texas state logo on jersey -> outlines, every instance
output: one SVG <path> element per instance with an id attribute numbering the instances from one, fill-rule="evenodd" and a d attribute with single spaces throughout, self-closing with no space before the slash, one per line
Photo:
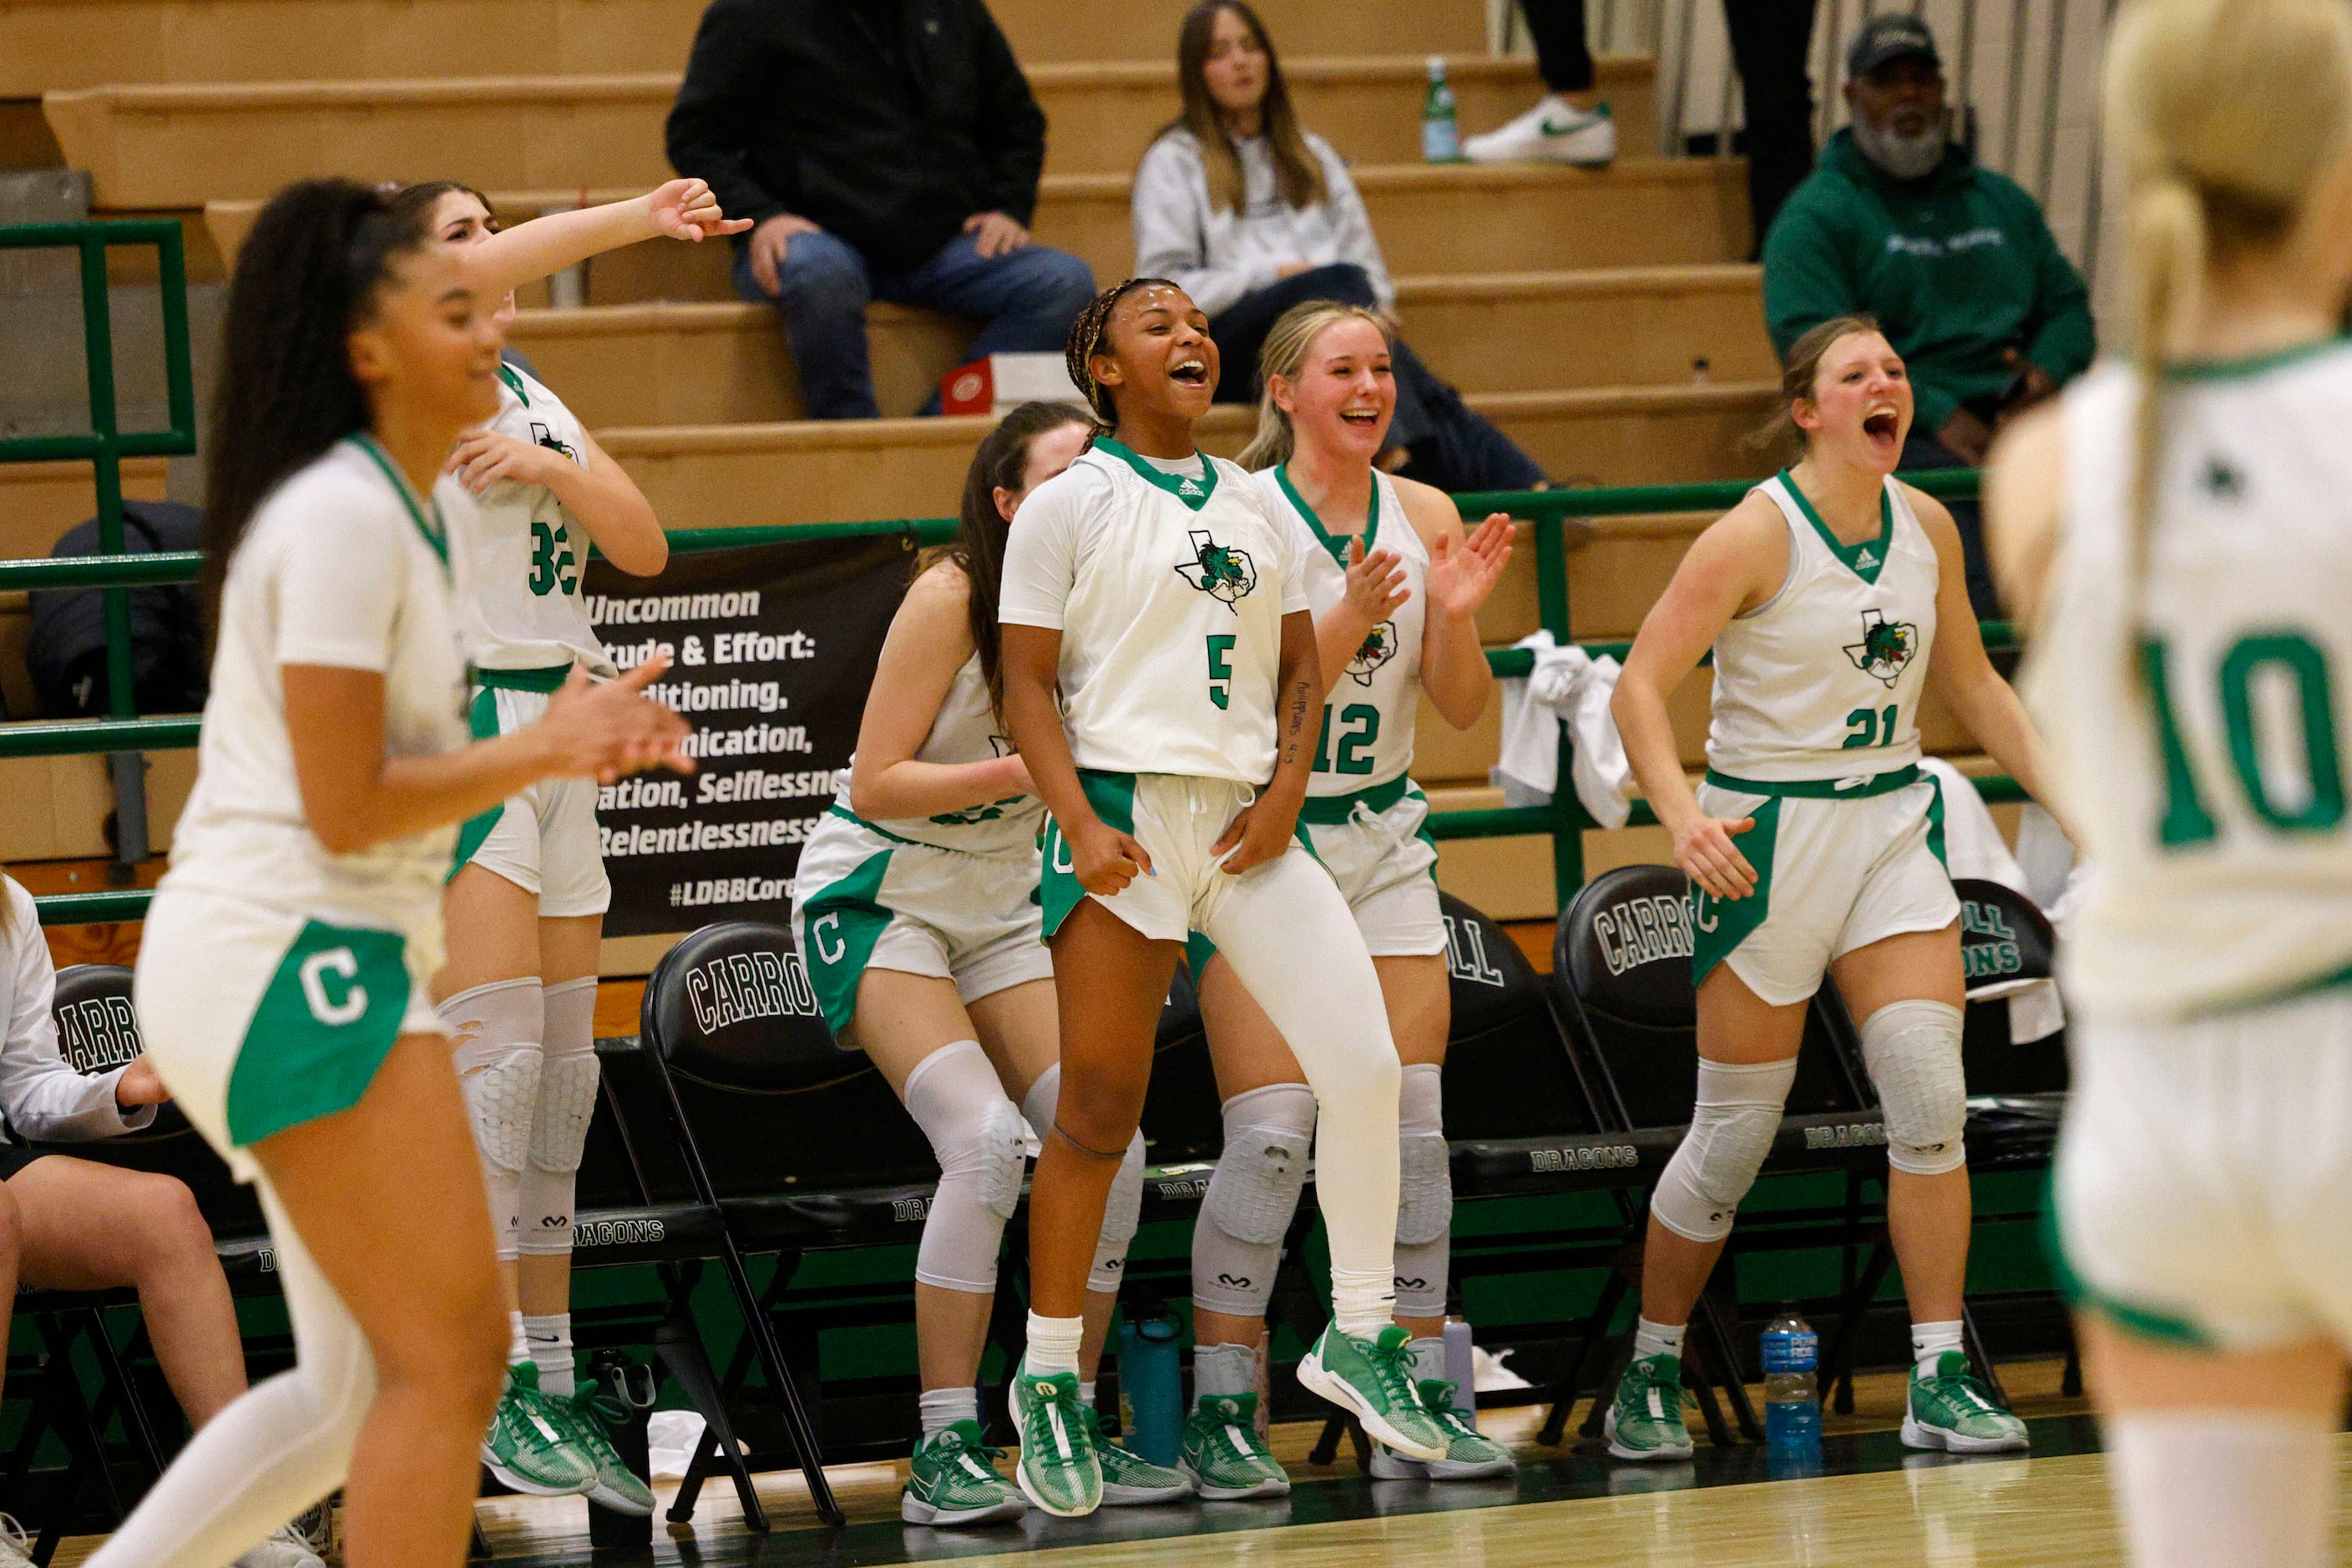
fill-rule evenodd
<path id="1" fill-rule="evenodd" d="M 1174 570 L 1191 585 L 1218 600 L 1238 615 L 1237 603 L 1255 590 L 1258 582 L 1255 564 L 1246 551 L 1216 542 L 1207 529 L 1194 528 L 1188 534 L 1195 553 L 1192 560 L 1178 563 Z"/>
<path id="2" fill-rule="evenodd" d="M 1399 632 L 1395 622 L 1390 619 L 1372 628 L 1346 668 L 1346 674 L 1360 686 L 1370 687 L 1373 682 L 1377 671 L 1396 657 L 1400 645 Z"/>
<path id="3" fill-rule="evenodd" d="M 1916 629 L 1911 623 L 1889 621 L 1881 610 L 1873 608 L 1862 612 L 1862 641 L 1843 646 L 1843 652 L 1857 668 L 1892 688 L 1912 659 L 1919 644 Z"/>

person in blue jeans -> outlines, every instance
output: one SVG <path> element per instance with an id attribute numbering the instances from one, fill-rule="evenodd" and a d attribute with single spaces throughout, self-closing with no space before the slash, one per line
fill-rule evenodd
<path id="1" fill-rule="evenodd" d="M 778 304 L 811 418 L 877 417 L 863 314 L 871 300 L 928 307 L 985 321 L 971 354 L 1057 350 L 1096 287 L 1088 267 L 1075 256 L 1034 243 L 1029 231 L 1045 152 L 1045 119 L 983 0 L 715 0 L 705 12 L 666 132 L 671 163 L 701 178 L 755 228 L 737 241 L 733 282 L 744 299 Z"/>

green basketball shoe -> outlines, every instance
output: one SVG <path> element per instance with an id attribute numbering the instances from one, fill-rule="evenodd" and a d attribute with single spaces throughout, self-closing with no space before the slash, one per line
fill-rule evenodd
<path id="1" fill-rule="evenodd" d="M 1900 1438 L 1906 1447 L 1964 1453 L 2021 1451 L 2031 1447 L 2025 1423 L 1994 1400 L 1987 1387 L 1970 1373 L 1966 1354 L 1948 1350 L 1937 1358 L 1935 1373 L 1927 1374 L 1923 1365 L 1915 1365 Z"/>
<path id="2" fill-rule="evenodd" d="M 1060 1517 L 1083 1517 L 1095 1512 L 1103 1500 L 1104 1476 L 1101 1457 L 1074 1373 L 1032 1373 L 1024 1369 L 1014 1377 L 1008 1404 L 1020 1441 L 1016 1477 L 1023 1491 L 1038 1509 Z"/>
<path id="3" fill-rule="evenodd" d="M 1183 1427 L 1181 1468 L 1194 1481 L 1203 1500 L 1237 1500 L 1289 1496 L 1292 1482 L 1263 1442 L 1255 1429 L 1256 1394 L 1202 1395 Z"/>
<path id="4" fill-rule="evenodd" d="M 540 1390 L 538 1367 L 528 1362 L 509 1367 L 508 1383 L 482 1446 L 482 1461 L 500 1483 L 514 1491 L 534 1496 L 568 1496 L 588 1493 L 599 1479 L 595 1464 L 584 1452 L 568 1411 Z"/>
<path id="5" fill-rule="evenodd" d="M 1342 1333 L 1335 1322 L 1329 1324 L 1297 1368 L 1298 1381 L 1310 1391 L 1356 1415 L 1369 1436 L 1410 1458 L 1425 1460 L 1444 1460 L 1452 1446 L 1449 1435 L 1423 1405 L 1412 1380 L 1411 1336 L 1405 1329 L 1391 1323 L 1371 1341 Z"/>
<path id="6" fill-rule="evenodd" d="M 959 1421 L 923 1439 L 913 1455 L 908 1483 L 901 1501 L 901 1519 L 908 1523 L 955 1529 L 1017 1519 L 1027 1512 L 1027 1503 L 1017 1488 L 1004 1479 L 995 1467 L 1003 1451 L 987 1446 L 979 1422 Z"/>
<path id="7" fill-rule="evenodd" d="M 1108 1508 L 1152 1506 L 1181 1500 L 1194 1492 L 1191 1479 L 1179 1470 L 1158 1465 L 1102 1435 L 1098 1413 L 1090 1406 L 1082 1406 L 1090 1437 L 1099 1457 L 1102 1474 L 1101 1506 Z"/>
<path id="8" fill-rule="evenodd" d="M 1454 1405 L 1454 1382 L 1426 1378 L 1416 1384 L 1423 1405 L 1450 1439 L 1444 1458 L 1425 1461 L 1396 1454 L 1384 1446 L 1374 1446 L 1370 1470 L 1374 1479 L 1405 1479 L 1461 1480 L 1486 1479 L 1514 1473 L 1517 1461 L 1507 1447 L 1479 1432 Z"/>
<path id="9" fill-rule="evenodd" d="M 1623 1372 L 1603 1425 L 1610 1454 L 1621 1459 L 1639 1462 L 1685 1459 L 1692 1458 L 1694 1447 L 1681 1413 L 1684 1394 L 1680 1359 L 1668 1354 L 1633 1360 Z"/>
<path id="10" fill-rule="evenodd" d="M 595 1468 L 596 1480 L 586 1494 L 592 1502 L 622 1514 L 646 1518 L 652 1513 L 656 1499 L 646 1480 L 631 1471 L 613 1444 L 612 1434 L 631 1417 L 628 1410 L 619 1400 L 604 1397 L 602 1385 L 595 1377 L 583 1378 L 570 1401 L 554 1401 L 568 1414 L 582 1453 Z"/>

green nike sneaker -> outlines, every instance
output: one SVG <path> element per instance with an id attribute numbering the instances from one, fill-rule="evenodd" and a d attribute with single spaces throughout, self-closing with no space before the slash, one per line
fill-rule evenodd
<path id="1" fill-rule="evenodd" d="M 527 1362 L 509 1368 L 508 1382 L 482 1447 L 482 1461 L 501 1484 L 517 1492 L 537 1496 L 568 1496 L 588 1493 L 598 1480 L 596 1467 L 583 1450 L 568 1411 L 540 1390 L 538 1367 Z"/>
<path id="2" fill-rule="evenodd" d="M 1405 1479 L 1463 1480 L 1486 1479 L 1514 1473 L 1517 1461 L 1507 1447 L 1480 1433 L 1454 1405 L 1454 1382 L 1429 1378 L 1416 1384 L 1422 1403 L 1449 1439 L 1446 1456 L 1435 1460 L 1421 1460 L 1392 1452 L 1384 1445 L 1375 1445 L 1370 1460 L 1370 1473 L 1374 1479 Z"/>
<path id="3" fill-rule="evenodd" d="M 1603 1424 L 1610 1454 L 1621 1459 L 1636 1462 L 1688 1459 L 1695 1449 L 1681 1413 L 1684 1394 L 1680 1359 L 1667 1354 L 1637 1359 L 1626 1366 Z"/>
<path id="4" fill-rule="evenodd" d="M 1235 1500 L 1286 1497 L 1291 1492 L 1291 1480 L 1259 1437 L 1255 1426 L 1256 1394 L 1202 1395 L 1184 1424 L 1180 1468 L 1195 1483 L 1203 1500 Z"/>
<path id="5" fill-rule="evenodd" d="M 1103 1500 L 1104 1472 L 1100 1453 L 1073 1373 L 1031 1373 L 1024 1369 L 1014 1376 L 1008 1403 L 1020 1444 L 1015 1473 L 1022 1490 L 1037 1508 L 1059 1517 L 1084 1517 L 1096 1511 Z"/>
<path id="6" fill-rule="evenodd" d="M 959 1421 L 923 1439 L 913 1455 L 908 1483 L 901 1500 L 901 1520 L 908 1523 L 942 1528 L 957 1528 L 1019 1519 L 1029 1506 L 1017 1488 L 995 1468 L 1003 1451 L 985 1445 L 983 1429 L 977 1421 Z"/>
<path id="7" fill-rule="evenodd" d="M 611 1435 L 631 1417 L 628 1409 L 617 1399 L 605 1397 L 600 1381 L 593 1376 L 582 1380 L 572 1400 L 556 1402 L 569 1416 L 581 1452 L 595 1468 L 596 1479 L 586 1494 L 592 1502 L 622 1514 L 646 1518 L 652 1513 L 656 1499 L 646 1480 L 631 1471 L 614 1447 Z"/>
<path id="8" fill-rule="evenodd" d="M 1923 1366 L 1915 1365 L 1900 1436 L 1905 1447 L 1969 1454 L 2028 1449 L 2031 1443 L 2024 1422 L 1995 1401 L 1984 1384 L 1969 1373 L 1967 1355 L 1947 1350 L 1937 1359 L 1934 1374 L 1926 1374 Z"/>
<path id="9" fill-rule="evenodd" d="M 1412 1381 L 1411 1335 L 1405 1329 L 1391 1323 L 1372 1341 L 1340 1332 L 1335 1321 L 1328 1327 L 1297 1369 L 1299 1382 L 1310 1391 L 1356 1415 L 1369 1436 L 1412 1458 L 1434 1461 L 1446 1458 L 1451 1437 L 1424 1406 Z"/>
<path id="10" fill-rule="evenodd" d="M 1193 1494 L 1192 1481 L 1179 1470 L 1157 1465 L 1102 1435 L 1098 1413 L 1089 1406 L 1082 1406 L 1089 1436 L 1099 1457 L 1102 1476 L 1101 1506 L 1108 1508 L 1154 1506 L 1181 1500 Z"/>

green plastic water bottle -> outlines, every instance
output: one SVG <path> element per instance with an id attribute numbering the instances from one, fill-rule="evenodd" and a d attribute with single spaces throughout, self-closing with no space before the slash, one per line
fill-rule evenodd
<path id="1" fill-rule="evenodd" d="M 1425 162 L 1433 163 L 1463 162 L 1454 94 L 1447 79 L 1444 58 L 1433 56 L 1427 63 L 1428 82 L 1422 117 L 1422 143 Z"/>

